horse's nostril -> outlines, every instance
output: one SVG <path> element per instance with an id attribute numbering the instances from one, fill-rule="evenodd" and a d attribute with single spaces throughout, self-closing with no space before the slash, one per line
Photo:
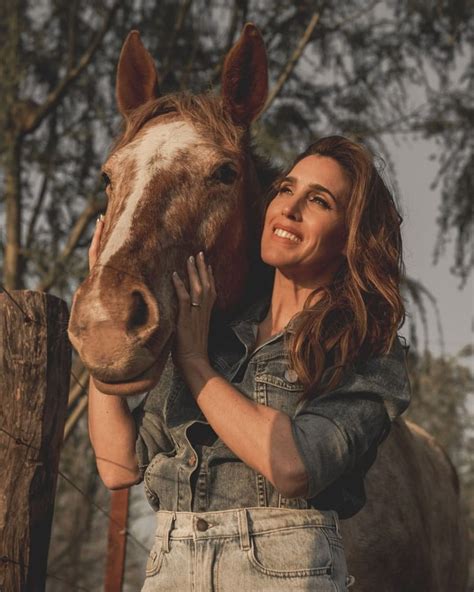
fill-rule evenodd
<path id="1" fill-rule="evenodd" d="M 132 303 L 129 318 L 127 324 L 127 329 L 131 330 L 140 328 L 147 324 L 149 317 L 149 309 L 147 304 L 141 292 L 136 290 L 132 292 Z"/>

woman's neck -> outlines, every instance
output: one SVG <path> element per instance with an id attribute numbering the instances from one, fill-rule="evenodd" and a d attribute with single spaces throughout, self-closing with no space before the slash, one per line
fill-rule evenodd
<path id="1" fill-rule="evenodd" d="M 262 332 L 268 337 L 283 330 L 293 317 L 302 310 L 307 297 L 319 286 L 315 285 L 300 285 L 284 275 L 276 269 L 270 305 L 266 316 L 261 323 Z"/>

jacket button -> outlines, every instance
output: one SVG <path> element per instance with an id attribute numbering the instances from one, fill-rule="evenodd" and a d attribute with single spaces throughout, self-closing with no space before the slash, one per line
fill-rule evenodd
<path id="1" fill-rule="evenodd" d="M 208 524 L 204 519 L 200 518 L 199 518 L 196 523 L 196 527 L 199 531 L 203 532 L 207 530 L 209 526 Z"/>
<path id="2" fill-rule="evenodd" d="M 288 368 L 287 370 L 286 368 L 284 375 L 286 380 L 290 383 L 294 383 L 298 380 L 298 376 L 295 370 Z"/>

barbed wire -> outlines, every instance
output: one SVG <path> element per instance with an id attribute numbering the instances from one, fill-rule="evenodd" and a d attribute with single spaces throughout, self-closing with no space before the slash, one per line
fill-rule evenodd
<path id="1" fill-rule="evenodd" d="M 116 526 L 122 528 L 122 524 L 115 520 L 107 511 L 102 508 L 83 491 L 67 476 L 63 472 L 59 470 L 58 474 L 75 489 L 80 493 L 88 500 L 90 504 L 103 514 Z M 134 542 L 145 551 L 148 556 L 149 549 L 140 541 L 126 528 L 123 533 L 131 539 Z"/>
<path id="2" fill-rule="evenodd" d="M 41 450 L 37 447 L 25 441 L 21 438 L 12 434 L 4 428 L 0 426 L 0 431 L 4 432 L 7 435 L 12 439 L 13 439 L 16 444 L 25 446 L 25 447 L 34 449 L 38 451 Z"/>
<path id="3" fill-rule="evenodd" d="M 52 573 L 46 572 L 46 578 L 51 578 L 64 583 L 68 584 L 69 588 L 68 589 L 81 591 L 82 592 L 91 592 L 91 590 L 82 586 L 73 583 Z M 0 556 L 0 563 L 6 564 L 7 563 L 11 563 L 18 566 L 22 569 L 24 574 L 29 567 L 29 564 L 16 560 L 6 555 L 2 555 L 4 556 Z M 0 588 L 0 592 L 3 590 Z"/>
<path id="4" fill-rule="evenodd" d="M 7 296 L 13 303 L 22 313 L 27 321 L 28 322 L 32 322 L 33 320 L 23 309 L 1 282 L 0 283 L 0 288 Z"/>
<path id="5" fill-rule="evenodd" d="M 149 550 L 146 546 L 131 533 L 127 528 L 123 530 L 122 525 L 111 516 L 105 509 L 100 506 L 86 493 L 68 476 L 62 471 L 58 469 L 58 474 L 72 487 L 76 490 L 94 507 L 110 520 L 110 522 L 122 529 L 125 535 L 138 546 L 148 554 Z M 32 448 L 38 451 L 41 450 L 37 447 L 33 446 L 1 427 L 0 430 L 12 439 L 17 445 L 21 445 L 28 448 Z M 26 462 L 32 459 L 26 459 L 25 462 Z"/>
<path id="6" fill-rule="evenodd" d="M 4 285 L 0 281 L 0 290 L 4 292 L 11 302 L 18 308 L 25 318 L 25 321 L 30 322 L 34 322 L 42 326 L 47 326 L 44 324 L 37 320 L 31 318 L 21 306 L 10 292 L 6 289 Z M 73 370 L 71 369 L 70 373 L 73 378 L 80 387 L 81 387 L 84 391 L 87 387 L 81 383 L 81 382 L 75 374 Z"/>
<path id="7" fill-rule="evenodd" d="M 65 482 L 71 487 L 80 493 L 87 501 L 91 505 L 104 515 L 108 519 L 110 523 L 120 528 L 122 533 L 148 556 L 149 550 L 145 545 L 130 532 L 128 528 L 123 529 L 122 525 L 116 520 L 103 508 L 85 492 L 68 476 L 62 471 L 58 469 L 58 473 Z M 40 452 L 40 448 L 25 440 L 21 437 L 12 433 L 4 427 L 0 426 L 0 431 L 10 438 L 17 446 L 24 446 L 27 450 L 31 449 Z M 44 323 L 31 318 L 4 285 L 0 282 L 0 288 L 14 305 L 21 312 L 24 317 L 26 322 L 34 322 L 44 327 Z M 46 572 L 46 577 L 51 578 L 64 583 L 68 585 L 69 589 L 85 592 L 91 592 L 88 588 L 75 584 L 53 573 Z M 6 555 L 0 557 L 0 563 L 11 563 L 19 566 L 24 570 L 29 566 Z M 73 379 L 82 390 L 86 390 L 87 386 L 83 385 L 72 369 L 70 373 Z M 23 462 L 26 464 L 30 460 L 27 453 Z"/>

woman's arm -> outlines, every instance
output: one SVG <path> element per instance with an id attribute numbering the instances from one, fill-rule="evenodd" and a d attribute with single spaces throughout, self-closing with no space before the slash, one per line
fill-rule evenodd
<path id="1" fill-rule="evenodd" d="M 305 496 L 308 485 L 307 473 L 293 437 L 290 416 L 280 411 L 251 401 L 210 367 L 207 353 L 209 320 L 216 294 L 211 270 L 205 266 L 203 255 L 198 255 L 196 268 L 193 258 L 188 261 L 188 268 L 192 298 L 176 274 L 173 278 L 180 305 L 177 328 L 177 340 L 173 358 L 179 367 L 192 393 L 211 426 L 224 443 L 244 462 L 269 480 L 281 494 L 287 497 Z"/>
<path id="2" fill-rule="evenodd" d="M 103 482 L 108 489 L 119 489 L 128 487 L 139 482 L 140 478 L 137 458 L 135 450 L 136 434 L 135 424 L 127 403 L 126 399 L 118 396 L 107 395 L 98 390 L 93 381 L 90 379 L 89 392 L 88 419 L 90 440 L 95 453 L 98 471 Z"/>
<path id="3" fill-rule="evenodd" d="M 180 366 L 189 387 L 203 413 L 214 430 L 221 439 L 242 461 L 267 478 L 282 495 L 289 498 L 305 496 L 308 486 L 308 480 L 305 467 L 296 446 L 292 431 L 291 420 L 287 414 L 273 408 L 253 402 L 242 394 L 220 375 L 216 373 L 205 359 L 193 359 Z"/>
<path id="4" fill-rule="evenodd" d="M 140 479 L 138 463 L 135 451 L 136 432 L 135 425 L 126 400 L 117 396 L 107 395 L 98 390 L 91 378 L 89 387 L 88 416 L 89 435 L 96 458 L 98 470 L 102 480 L 108 489 L 121 489 L 137 483 Z M 97 221 L 96 227 L 89 251 L 89 267 L 92 268 L 97 258 L 103 224 L 102 215 Z"/>

